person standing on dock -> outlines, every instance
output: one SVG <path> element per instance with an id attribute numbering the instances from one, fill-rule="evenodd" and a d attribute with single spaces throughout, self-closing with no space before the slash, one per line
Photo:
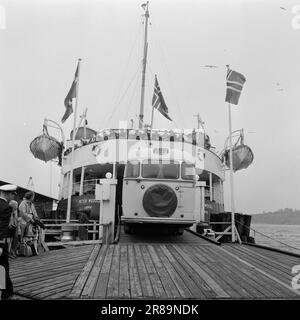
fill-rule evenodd
<path id="1" fill-rule="evenodd" d="M 37 243 L 38 237 L 38 227 L 35 222 L 38 217 L 35 207 L 33 203 L 34 199 L 34 192 L 29 191 L 26 192 L 22 201 L 19 206 L 20 219 L 21 235 L 21 240 L 27 243 L 31 247 L 33 255 L 38 255 Z"/>
<path id="2" fill-rule="evenodd" d="M 10 200 L 9 204 L 12 208 L 11 218 L 10 220 L 8 234 L 8 243 L 9 257 L 12 258 L 16 258 L 16 250 L 18 243 L 18 202 L 14 200 Z"/>
<path id="3" fill-rule="evenodd" d="M 13 285 L 9 275 L 9 255 L 7 238 L 8 236 L 8 228 L 11 218 L 12 208 L 8 203 L 15 198 L 17 186 L 7 184 L 0 187 L 0 266 L 3 266 L 5 270 L 5 280 L 6 288 L 2 292 L 1 299 L 7 299 L 13 295 Z"/>

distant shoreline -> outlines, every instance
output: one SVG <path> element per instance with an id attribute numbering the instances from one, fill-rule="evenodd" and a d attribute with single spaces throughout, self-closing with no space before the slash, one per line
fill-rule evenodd
<path id="1" fill-rule="evenodd" d="M 253 221 L 255 222 L 251 222 L 251 225 L 269 225 L 284 226 L 300 226 L 300 223 L 292 223 L 294 224 L 288 223 L 290 224 L 285 223 L 281 223 L 265 222 L 259 222 Z"/>
<path id="2" fill-rule="evenodd" d="M 295 210 L 288 208 L 284 209 L 281 209 L 274 212 L 266 212 L 259 214 L 255 214 L 251 215 L 252 217 L 252 223 L 260 224 L 264 224 L 285 225 L 300 225 L 300 210 Z"/>

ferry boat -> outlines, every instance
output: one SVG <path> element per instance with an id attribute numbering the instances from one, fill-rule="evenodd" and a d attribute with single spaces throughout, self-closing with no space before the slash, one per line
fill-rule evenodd
<path id="1" fill-rule="evenodd" d="M 147 62 L 147 33 L 149 12 L 148 3 L 143 5 L 145 22 L 144 49 L 139 122 L 138 128 L 106 128 L 96 131 L 84 125 L 77 130 L 75 138 L 75 148 L 72 156 L 71 140 L 68 141 L 62 154 L 61 180 L 57 213 L 58 218 L 65 219 L 66 215 L 69 192 L 70 175 L 72 177 L 71 210 L 71 219 L 75 219 L 78 211 L 88 212 L 89 220 L 99 220 L 100 202 L 96 198 L 96 186 L 100 180 L 109 177 L 117 180 L 115 214 L 115 220 L 123 223 L 126 232 L 133 232 L 141 225 L 160 225 L 171 232 L 182 234 L 184 227 L 190 227 L 200 221 L 209 222 L 211 213 L 217 213 L 224 212 L 224 206 L 223 185 L 225 178 L 226 163 L 218 153 L 211 147 L 208 136 L 200 125 L 193 129 L 158 129 L 152 128 L 152 119 L 150 127 L 144 123 L 144 113 L 145 77 Z"/>

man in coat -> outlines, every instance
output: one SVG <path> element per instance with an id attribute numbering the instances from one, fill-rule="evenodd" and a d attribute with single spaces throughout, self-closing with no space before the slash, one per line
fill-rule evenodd
<path id="1" fill-rule="evenodd" d="M 14 199 L 16 192 L 17 186 L 8 184 L 0 186 L 0 266 L 3 266 L 5 270 L 6 284 L 6 288 L 2 291 L 2 295 L 1 297 L 3 300 L 8 298 L 13 295 L 13 285 L 9 275 L 9 267 L 8 254 L 9 256 L 7 239 L 8 231 L 8 227 L 10 220 L 12 211 L 12 207 L 9 206 L 9 202 Z"/>

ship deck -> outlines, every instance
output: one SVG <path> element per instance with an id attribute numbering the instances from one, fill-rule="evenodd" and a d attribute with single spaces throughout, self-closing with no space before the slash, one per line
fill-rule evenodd
<path id="1" fill-rule="evenodd" d="M 293 266 L 300 264 L 300 258 L 286 254 L 252 246 L 236 244 L 227 244 L 217 245 L 186 231 L 182 236 L 144 235 L 128 235 L 121 232 L 119 242 L 115 244 L 108 244 L 85 245 L 49 251 L 33 257 L 20 257 L 10 261 L 10 272 L 16 294 L 30 299 L 188 299 L 300 299 L 300 291 L 293 289 L 291 284 L 293 276 L 292 271 Z"/>

